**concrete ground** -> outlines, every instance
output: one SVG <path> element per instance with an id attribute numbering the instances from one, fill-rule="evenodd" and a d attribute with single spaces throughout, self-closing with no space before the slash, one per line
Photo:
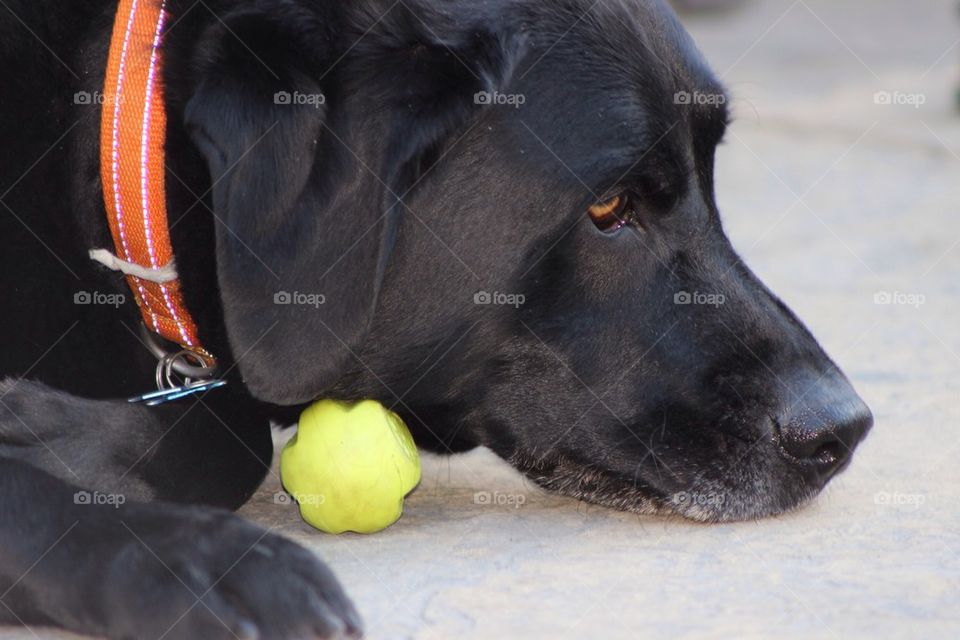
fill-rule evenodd
<path id="1" fill-rule="evenodd" d="M 275 477 L 243 512 L 316 550 L 337 572 L 365 616 L 371 638 L 744 638 L 960 638 L 960 302 L 960 118 L 952 102 L 960 76 L 960 35 L 953 0 L 754 0 L 733 14 L 690 17 L 686 21 L 713 66 L 733 91 L 736 121 L 718 157 L 718 197 L 732 240 L 760 276 L 794 308 L 837 360 L 876 413 L 876 427 L 851 466 L 814 504 L 781 518 L 717 527 L 620 513 L 541 493 L 487 452 L 425 460 L 423 482 L 397 525 L 373 537 L 320 535 L 301 522 L 295 508 L 274 505 Z M 924 100 L 924 105 L 877 104 L 874 93 L 882 91 L 895 103 Z M 477 491 L 500 497 L 491 504 L 476 504 Z M 895 304 L 876 304 L 875 294 L 887 291 Z M 0 634 L 10 638 L 33 638 L 27 631 Z M 36 630 L 40 638 L 68 637 Z"/>

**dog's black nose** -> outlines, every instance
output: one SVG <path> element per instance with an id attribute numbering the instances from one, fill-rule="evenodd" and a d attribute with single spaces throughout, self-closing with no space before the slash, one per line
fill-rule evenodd
<path id="1" fill-rule="evenodd" d="M 825 380 L 818 383 L 782 415 L 778 417 L 778 438 L 784 453 L 792 461 L 815 471 L 824 482 L 845 466 L 857 445 L 865 436 L 873 424 L 873 418 L 870 411 L 845 380 Z"/>

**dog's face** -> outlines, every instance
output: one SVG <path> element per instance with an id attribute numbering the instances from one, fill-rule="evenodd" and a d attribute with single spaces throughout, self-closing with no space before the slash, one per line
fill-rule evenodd
<path id="1" fill-rule="evenodd" d="M 502 3 L 484 10 L 465 4 L 445 16 L 418 6 L 377 13 L 370 3 L 318 20 L 309 7 L 298 16 L 241 15 L 227 21 L 244 42 L 242 49 L 221 33 L 208 33 L 186 119 L 215 176 L 229 173 L 214 189 L 214 204 L 225 222 L 217 240 L 220 281 L 228 333 L 246 383 L 261 399 L 291 405 L 326 395 L 379 398 L 405 416 L 423 445 L 445 450 L 487 445 L 545 487 L 636 512 L 669 511 L 704 520 L 742 519 L 780 512 L 814 495 L 845 463 L 872 421 L 868 410 L 803 325 L 738 259 L 722 229 L 713 194 L 713 157 L 726 125 L 725 96 L 670 11 L 660 2 Z M 272 104 L 276 92 L 324 98 L 293 104 Z M 324 304 L 274 304 L 279 290 L 299 294 L 299 300 Z M 320 23 L 356 38 L 333 46 Z M 261 61 L 277 78 L 255 69 Z"/>

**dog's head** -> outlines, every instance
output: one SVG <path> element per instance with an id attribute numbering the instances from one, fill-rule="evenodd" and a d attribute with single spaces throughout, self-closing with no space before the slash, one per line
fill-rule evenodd
<path id="1" fill-rule="evenodd" d="M 218 273 L 228 336 L 247 387 L 260 399 L 289 406 L 325 395 L 379 398 L 405 416 L 423 446 L 454 450 L 485 444 L 545 487 L 593 501 L 636 511 L 671 511 L 702 520 L 743 519 L 780 512 L 815 494 L 845 464 L 872 421 L 868 410 L 804 326 L 741 262 L 723 233 L 713 191 L 713 154 L 726 128 L 726 97 L 674 16 L 662 2 L 634 0 L 539 2 L 401 2 L 311 3 L 254 2 L 214 23 L 196 46 L 196 85 L 184 114 L 187 125 L 210 167 L 216 216 Z"/>

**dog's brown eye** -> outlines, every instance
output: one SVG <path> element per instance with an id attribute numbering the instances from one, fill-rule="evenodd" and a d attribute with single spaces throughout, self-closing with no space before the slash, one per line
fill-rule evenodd
<path id="1" fill-rule="evenodd" d="M 599 230 L 606 233 L 612 233 L 618 230 L 627 224 L 627 208 L 628 200 L 626 195 L 618 195 L 609 199 L 591 206 L 588 211 L 590 218 Z"/>

